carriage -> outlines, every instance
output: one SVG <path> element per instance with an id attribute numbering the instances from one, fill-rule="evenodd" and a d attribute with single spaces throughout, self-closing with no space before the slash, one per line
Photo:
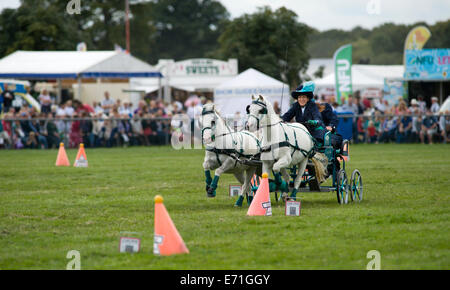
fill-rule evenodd
<path id="1" fill-rule="evenodd" d="M 252 96 L 252 104 L 247 108 L 249 119 L 246 126 L 250 130 L 234 132 L 216 110 L 214 104 L 207 104 L 203 107 L 201 123 L 202 133 L 202 140 L 207 144 L 203 166 L 205 173 L 205 177 L 207 197 L 215 197 L 219 179 L 222 173 L 232 173 L 242 183 L 242 191 L 234 206 L 242 206 L 245 193 L 249 204 L 257 189 L 257 182 L 252 184 L 251 179 L 254 174 L 261 176 L 262 172 L 274 172 L 274 180 L 269 180 L 270 191 L 275 193 L 276 201 L 288 199 L 285 193 L 291 192 L 289 198 L 296 199 L 296 192 L 326 191 L 331 192 L 335 190 L 339 204 L 347 204 L 350 196 L 350 201 L 361 201 L 363 197 L 363 186 L 361 173 L 357 170 L 353 171 L 349 180 L 345 168 L 345 164 L 348 154 L 348 143 L 344 144 L 342 151 L 333 147 L 331 142 L 334 132 L 327 132 L 324 137 L 323 144 L 319 144 L 310 134 L 304 124 L 294 123 L 284 123 L 275 113 L 271 104 L 262 95 Z M 332 186 L 320 186 L 325 179 L 324 177 L 332 179 Z M 261 127 L 261 143 L 252 132 L 258 131 Z M 214 178 L 210 176 L 210 171 L 215 169 Z M 265 138 L 267 134 L 271 134 L 271 138 Z M 302 177 L 296 174 L 302 172 Z"/>
<path id="2" fill-rule="evenodd" d="M 316 178 L 314 166 L 310 160 L 302 177 L 302 181 L 298 192 L 336 192 L 338 204 L 347 204 L 349 201 L 349 196 L 351 202 L 357 201 L 358 202 L 362 201 L 363 197 L 363 185 L 362 176 L 359 170 L 355 169 L 352 173 L 349 181 L 345 166 L 348 159 L 348 144 L 344 145 L 343 152 L 339 149 L 334 149 L 331 143 L 330 135 L 335 133 L 327 132 L 324 139 L 324 144 L 318 144 L 315 149 L 318 152 L 322 153 L 327 157 L 329 177 L 332 182 L 332 186 L 321 186 Z M 289 189 L 293 187 L 293 182 L 297 175 L 297 167 L 296 166 L 289 168 L 291 180 L 289 183 Z M 276 193 L 275 194 L 276 201 L 285 200 L 282 194 L 279 193 L 275 186 L 270 186 L 272 192 Z M 258 179 L 254 178 L 252 181 L 252 191 L 254 195 L 258 187 Z M 275 180 L 270 179 L 269 181 L 272 185 Z M 259 163 L 256 160 L 254 162 Z"/>

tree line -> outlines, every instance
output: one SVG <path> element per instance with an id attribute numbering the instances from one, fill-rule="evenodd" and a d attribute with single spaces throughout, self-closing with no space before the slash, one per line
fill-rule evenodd
<path id="1" fill-rule="evenodd" d="M 130 0 L 131 53 L 153 65 L 160 59 L 168 58 L 178 60 L 207 57 L 221 59 L 238 58 L 240 71 L 252 67 L 283 81 L 294 87 L 301 81 L 298 72 L 306 70 L 309 58 L 316 57 L 330 58 L 338 47 L 351 42 L 354 48 L 353 63 L 388 64 L 401 64 L 404 41 L 411 28 L 421 23 L 410 25 L 400 25 L 387 23 L 370 30 L 359 27 L 346 31 L 337 29 L 319 31 L 300 22 L 293 11 L 283 8 L 273 11 L 268 7 L 261 7 L 257 12 L 232 19 L 224 6 L 215 0 Z M 116 44 L 125 48 L 125 0 L 101 0 L 81 1 L 81 13 L 70 15 L 66 12 L 67 0 L 21 0 L 21 5 L 16 9 L 4 9 L 0 15 L 0 58 L 18 50 L 74 50 L 78 42 L 86 42 L 88 50 L 113 50 Z M 433 34 L 425 47 L 442 48 L 450 48 L 450 20 L 427 25 Z"/>

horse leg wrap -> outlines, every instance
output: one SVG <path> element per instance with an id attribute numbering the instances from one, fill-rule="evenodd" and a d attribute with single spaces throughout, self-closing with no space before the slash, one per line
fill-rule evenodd
<path id="1" fill-rule="evenodd" d="M 276 192 L 277 190 L 277 186 L 276 182 L 275 182 L 271 180 L 269 182 L 269 192 Z"/>
<path id="2" fill-rule="evenodd" d="M 254 197 L 253 195 L 249 195 L 247 199 L 248 206 L 249 205 L 251 204 Z"/>
<path id="3" fill-rule="evenodd" d="M 215 176 L 207 192 L 207 196 L 210 197 L 215 197 L 216 195 L 216 190 L 218 186 L 218 183 L 220 176 L 215 175 Z"/>
<path id="4" fill-rule="evenodd" d="M 244 196 L 243 195 L 239 196 L 239 197 L 235 204 L 236 207 L 242 207 L 243 202 L 244 198 Z"/>
<path id="5" fill-rule="evenodd" d="M 275 182 L 277 185 L 277 186 L 281 184 L 282 182 L 281 174 L 278 172 L 276 172 L 275 174 L 274 172 Z"/>
<path id="6" fill-rule="evenodd" d="M 209 170 L 205 170 L 205 174 L 206 180 L 205 178 L 206 186 L 206 190 L 207 192 L 209 188 L 212 181 L 211 175 Z"/>
<path id="7" fill-rule="evenodd" d="M 276 173 L 274 173 L 276 188 L 278 190 L 282 192 L 288 192 L 288 186 L 286 182 L 281 178 L 281 174 L 278 172 Z"/>
<path id="8" fill-rule="evenodd" d="M 295 200 L 296 200 L 296 195 L 298 190 L 295 188 L 293 188 L 292 193 L 291 191 L 290 198 L 291 198 Z"/>

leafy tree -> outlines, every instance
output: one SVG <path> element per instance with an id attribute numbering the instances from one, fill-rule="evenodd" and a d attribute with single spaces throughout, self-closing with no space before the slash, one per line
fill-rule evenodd
<path id="1" fill-rule="evenodd" d="M 219 39 L 220 48 L 215 53 L 216 56 L 223 59 L 232 58 L 239 58 L 239 68 L 241 71 L 251 67 L 261 71 L 275 78 L 285 80 L 292 87 L 296 86 L 300 83 L 299 71 L 305 71 L 307 67 L 309 56 L 307 52 L 307 37 L 311 30 L 305 25 L 297 21 L 297 15 L 293 12 L 283 7 L 273 12 L 269 7 L 263 7 L 253 14 L 246 14 L 243 16 L 235 19 L 227 24 L 225 30 Z"/>
<path id="2" fill-rule="evenodd" d="M 429 27 L 432 34 L 425 46 L 427 48 L 450 48 L 450 19 L 446 21 L 437 22 L 435 25 Z"/>
<path id="3" fill-rule="evenodd" d="M 226 9 L 220 2 L 213 0 L 157 0 L 153 3 L 149 3 L 153 24 L 156 28 L 155 42 L 152 53 L 147 59 L 155 62 L 161 58 L 173 58 L 178 60 L 186 58 L 205 57 L 209 51 L 216 49 L 217 45 L 217 39 L 221 33 L 224 21 L 228 19 L 229 15 Z"/>
<path id="4" fill-rule="evenodd" d="M 321 65 L 321 67 L 320 65 L 316 72 L 315 71 L 313 75 L 314 77 L 315 78 L 321 78 L 323 77 L 323 73 L 324 73 L 325 66 Z"/>
<path id="5" fill-rule="evenodd" d="M 338 30 L 334 29 L 321 32 L 314 30 L 310 38 L 310 43 L 308 50 L 312 57 L 332 57 L 337 48 L 344 44 L 351 43 L 353 46 L 353 63 L 390 64 L 403 64 L 403 58 L 404 42 L 410 30 L 416 26 L 421 25 L 427 26 L 433 34 L 426 44 L 424 48 L 446 48 L 450 47 L 450 20 L 438 22 L 433 25 L 428 25 L 424 22 L 420 22 L 409 25 L 399 25 L 391 23 L 386 23 L 369 30 L 357 27 L 349 31 Z"/>
<path id="6" fill-rule="evenodd" d="M 58 5 L 58 1 L 40 0 L 36 1 L 26 0 L 22 0 L 21 6 L 17 10 L 9 9 L 5 9 L 0 15 L 0 55 L 6 55 L 17 50 L 73 50 L 77 41 L 83 33 L 77 30 L 72 20 L 64 18 L 65 6 L 62 10 Z"/>

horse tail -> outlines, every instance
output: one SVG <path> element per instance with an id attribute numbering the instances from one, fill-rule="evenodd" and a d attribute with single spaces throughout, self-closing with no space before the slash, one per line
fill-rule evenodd
<path id="1" fill-rule="evenodd" d="M 316 178 L 319 184 L 325 181 L 325 177 L 327 174 L 327 170 L 325 164 L 324 166 L 325 161 L 327 163 L 328 161 L 325 155 L 324 155 L 320 153 L 316 153 L 311 159 L 315 168 L 315 172 Z"/>

